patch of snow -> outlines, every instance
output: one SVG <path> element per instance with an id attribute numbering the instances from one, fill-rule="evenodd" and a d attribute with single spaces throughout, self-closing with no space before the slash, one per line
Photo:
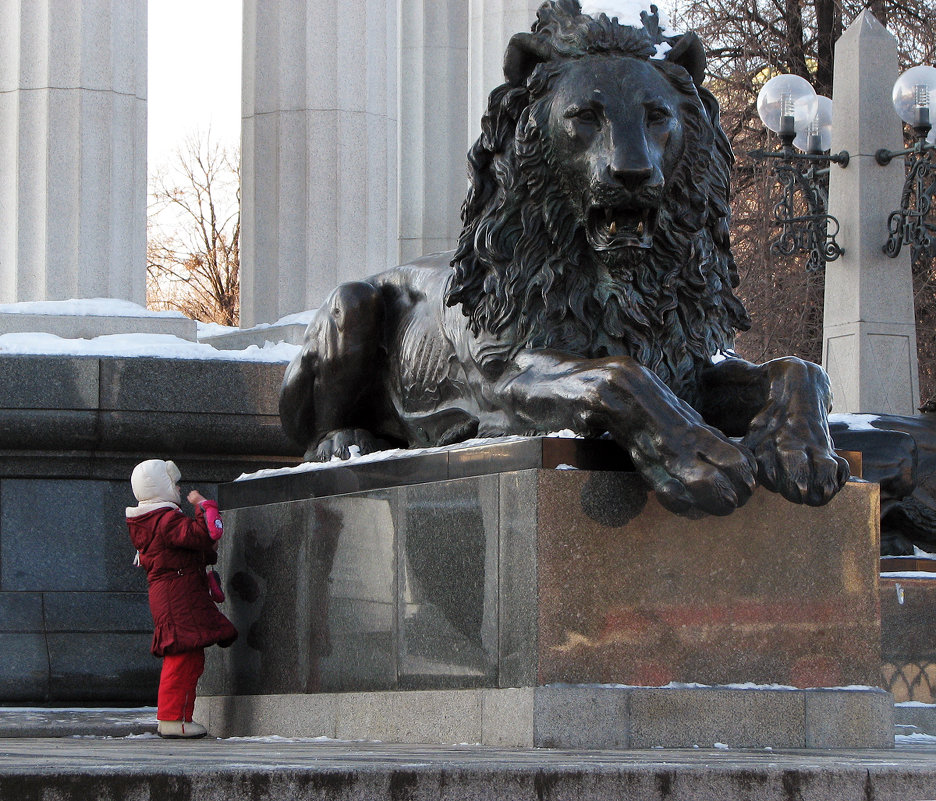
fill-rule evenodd
<path id="1" fill-rule="evenodd" d="M 471 439 L 451 445 L 436 448 L 390 449 L 373 452 L 365 455 L 360 455 L 357 446 L 352 446 L 358 453 L 347 460 L 336 456 L 329 462 L 304 462 L 293 467 L 264 469 L 251 473 L 244 473 L 237 477 L 235 481 L 290 475 L 333 467 L 336 461 L 346 465 L 356 465 L 382 461 L 401 457 L 444 452 L 464 448 L 482 445 L 524 441 L 528 437 L 516 436 L 480 438 Z"/>
<path id="2" fill-rule="evenodd" d="M 548 433 L 546 436 L 557 438 L 567 438 L 582 439 L 585 437 L 569 429 L 564 429 L 557 431 Z"/>
<path id="3" fill-rule="evenodd" d="M 92 298 L 90 299 L 75 299 L 60 301 L 41 301 L 0 304 L 0 314 L 22 314 L 68 316 L 99 316 L 184 318 L 183 313 L 176 311 L 151 311 L 131 301 L 109 298 Z"/>
<path id="4" fill-rule="evenodd" d="M 895 744 L 924 743 L 936 743 L 936 736 L 920 733 L 914 733 L 910 734 L 904 735 L 899 734 L 895 735 Z"/>
<path id="5" fill-rule="evenodd" d="M 282 342 L 274 344 L 266 343 L 262 348 L 254 345 L 240 351 L 219 350 L 207 344 L 192 342 L 167 334 L 116 334 L 99 336 L 92 339 L 67 339 L 46 333 L 12 333 L 0 335 L 0 354 L 21 355 L 39 355 L 141 357 L 281 363 L 287 363 L 301 350 L 300 346 Z"/>
<path id="6" fill-rule="evenodd" d="M 557 470 L 577 470 L 580 468 L 567 464 L 563 463 L 558 465 L 554 468 Z"/>
<path id="7" fill-rule="evenodd" d="M 869 414 L 850 414 L 842 413 L 840 414 L 831 414 L 829 417 L 829 423 L 837 422 L 846 424 L 849 431 L 870 431 L 881 430 L 872 425 L 872 422 L 879 419 L 879 415 Z"/>
<path id="8" fill-rule="evenodd" d="M 936 554 L 931 553 L 924 550 L 915 545 L 913 547 L 914 552 L 912 556 L 922 558 L 931 558 L 936 559 Z"/>
<path id="9" fill-rule="evenodd" d="M 602 13 L 606 14 L 609 18 L 617 18 L 620 24 L 640 28 L 643 24 L 640 16 L 641 10 L 651 14 L 650 3 L 639 0 L 581 0 L 582 12 L 596 18 Z M 658 6 L 658 14 L 661 31 L 666 35 L 675 35 L 669 28 L 670 24 L 667 12 Z"/>
<path id="10" fill-rule="evenodd" d="M 199 339 L 233 333 L 241 330 L 237 327 L 224 325 L 216 323 L 207 323 L 196 320 L 197 334 Z"/>
<path id="11" fill-rule="evenodd" d="M 300 743 L 304 742 L 308 743 L 315 742 L 344 742 L 336 739 L 324 736 L 314 737 L 286 737 L 278 735 L 242 736 L 223 738 L 226 742 L 278 743 L 288 743 L 293 742 Z"/>
<path id="12" fill-rule="evenodd" d="M 936 709 L 936 704 L 933 704 L 916 701 L 906 701 L 904 702 L 896 702 L 894 707 L 909 708 L 917 708 Z"/>
<path id="13" fill-rule="evenodd" d="M 714 748 L 718 750 L 729 750 L 729 746 L 726 744 L 719 742 L 715 742 L 713 745 Z"/>
<path id="14" fill-rule="evenodd" d="M 892 579 L 936 579 L 936 572 L 920 571 L 884 571 L 879 575 L 883 578 Z"/>

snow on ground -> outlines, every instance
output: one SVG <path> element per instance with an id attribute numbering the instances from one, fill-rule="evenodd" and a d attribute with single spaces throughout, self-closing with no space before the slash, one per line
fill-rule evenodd
<path id="1" fill-rule="evenodd" d="M 105 335 L 89 339 L 65 339 L 52 334 L 37 333 L 10 333 L 0 335 L 0 354 L 25 355 L 56 355 L 172 358 L 199 360 L 228 360 L 275 363 L 287 363 L 300 351 L 299 346 L 286 343 L 266 343 L 263 347 L 251 346 L 242 350 L 221 350 L 204 343 L 193 342 L 165 334 L 119 334 Z M 171 311 L 150 311 L 132 302 L 120 300 L 96 298 L 72 300 L 0 304 L 0 314 L 20 314 L 70 316 L 74 315 L 87 316 L 184 318 L 180 313 Z M 200 336 L 212 335 L 237 330 L 222 326 L 199 323 L 198 327 Z M 303 312 L 283 319 L 287 322 L 305 322 L 312 312 Z"/>

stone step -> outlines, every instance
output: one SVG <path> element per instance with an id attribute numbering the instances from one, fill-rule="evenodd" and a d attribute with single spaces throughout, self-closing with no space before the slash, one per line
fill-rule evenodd
<path id="1" fill-rule="evenodd" d="M 0 798 L 28 801 L 53 798 L 60 801 L 114 798 L 184 798 L 193 801 L 309 801 L 321 799 L 348 801 L 534 801 L 618 801 L 622 799 L 714 801 L 850 801 L 873 798 L 877 801 L 906 801 L 936 797 L 936 748 L 902 747 L 887 751 L 785 751 L 702 749 L 622 751 L 588 751 L 488 748 L 480 746 L 400 746 L 366 743 L 285 741 L 280 739 L 169 741 L 152 737 L 132 739 L 5 740 L 0 747 Z"/>

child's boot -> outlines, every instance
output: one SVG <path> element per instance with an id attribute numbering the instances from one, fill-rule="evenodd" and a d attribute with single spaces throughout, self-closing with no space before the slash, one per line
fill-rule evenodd
<path id="1" fill-rule="evenodd" d="M 159 720 L 157 730 L 160 737 L 173 739 L 176 738 L 198 738 L 205 737 L 207 733 L 207 728 L 198 723 L 182 721 L 167 721 Z"/>

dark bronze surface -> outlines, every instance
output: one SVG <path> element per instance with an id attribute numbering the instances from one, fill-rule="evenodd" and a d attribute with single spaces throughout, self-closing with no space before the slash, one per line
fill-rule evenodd
<path id="1" fill-rule="evenodd" d="M 712 357 L 730 350 L 735 333 L 750 323 L 733 289 L 739 281 L 728 241 L 730 146 L 719 122 L 718 102 L 701 84 L 706 58 L 694 33 L 664 39 L 650 14 L 639 29 L 582 14 L 577 0 L 551 0 L 540 7 L 532 32 L 514 35 L 505 55 L 505 83 L 492 91 L 480 138 L 469 153 L 471 187 L 463 208 L 463 231 L 457 251 L 425 258 L 335 290 L 309 325 L 302 351 L 287 369 L 279 405 L 284 429 L 315 460 L 397 446 L 440 446 L 480 435 L 541 434 L 566 429 L 591 438 L 609 433 L 669 511 L 725 515 L 747 502 L 757 483 L 799 504 L 826 504 L 848 479 L 847 463 L 833 453 L 825 419 L 831 402 L 828 379 L 819 367 L 792 358 L 757 366 L 733 357 L 712 365 Z M 663 58 L 650 58 L 662 42 L 669 46 Z"/>

